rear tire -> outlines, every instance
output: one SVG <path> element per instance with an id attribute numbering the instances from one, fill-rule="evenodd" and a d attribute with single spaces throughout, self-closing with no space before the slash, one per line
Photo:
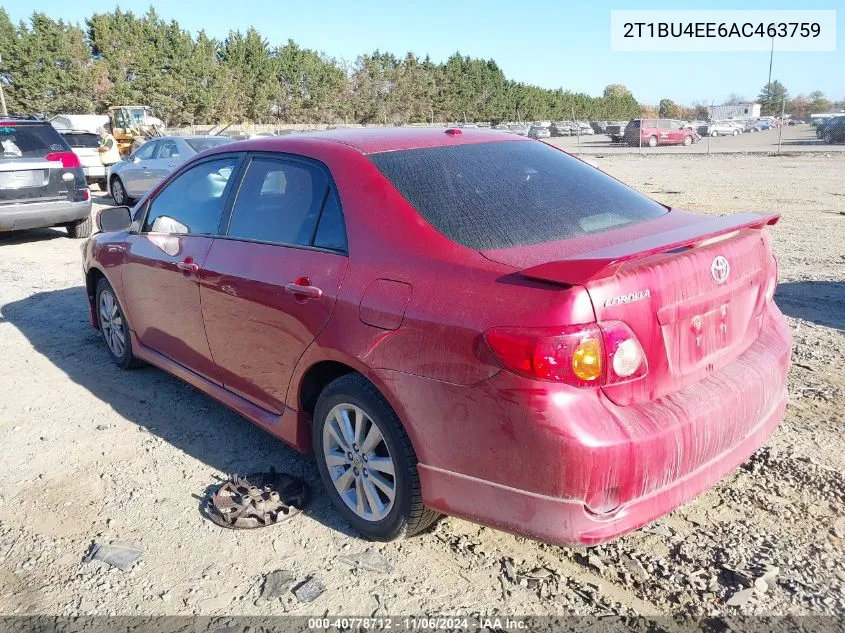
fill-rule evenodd
<path id="1" fill-rule="evenodd" d="M 114 201 L 117 206 L 124 206 L 129 205 L 130 199 L 120 178 L 116 176 L 111 180 L 110 191 L 111 195 Z"/>
<path id="2" fill-rule="evenodd" d="M 74 222 L 68 223 L 66 226 L 69 238 L 79 239 L 90 237 L 93 227 L 93 222 L 90 216 Z"/>
<path id="3" fill-rule="evenodd" d="M 373 540 L 386 541 L 408 537 L 423 531 L 437 520 L 440 514 L 423 506 L 416 456 L 409 438 L 396 414 L 379 391 L 362 375 L 354 373 L 345 375 L 331 382 L 319 396 L 312 421 L 312 445 L 319 471 L 327 492 L 336 508 L 345 520 L 366 537 Z M 375 443 L 369 441 L 374 428 L 377 433 Z M 377 458 L 381 464 L 379 470 L 372 466 Z M 384 490 L 392 490 L 392 498 Z"/>
<path id="4" fill-rule="evenodd" d="M 105 278 L 101 278 L 97 284 L 95 294 L 95 304 L 101 333 L 110 355 L 116 364 L 122 369 L 129 369 L 142 366 L 143 362 L 136 358 L 133 354 L 129 327 L 122 309 L 112 287 Z"/>

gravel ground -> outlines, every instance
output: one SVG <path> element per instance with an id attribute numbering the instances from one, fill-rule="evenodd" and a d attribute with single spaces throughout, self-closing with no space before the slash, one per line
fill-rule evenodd
<path id="1" fill-rule="evenodd" d="M 55 229 L 0 235 L 0 517 L 0 614 L 326 614 L 639 614 L 651 617 L 756 614 L 845 614 L 845 379 L 841 365 L 845 352 L 845 156 L 758 157 L 738 156 L 610 156 L 596 160 L 602 168 L 666 204 L 700 211 L 779 210 L 784 218 L 773 230 L 781 282 L 777 299 L 794 329 L 795 349 L 790 386 L 791 401 L 784 423 L 762 449 L 716 487 L 656 523 L 607 545 L 583 551 L 545 545 L 447 517 L 424 535 L 399 543 L 375 544 L 360 539 L 339 521 L 320 489 L 316 466 L 221 406 L 153 367 L 124 373 L 113 366 L 98 335 L 88 325 L 80 265 L 80 245 Z M 265 470 L 272 466 L 305 477 L 317 493 L 306 514 L 274 528 L 236 532 L 219 529 L 200 515 L 198 498 L 225 473 Z M 132 542 L 144 548 L 139 561 L 128 571 L 82 560 L 93 543 Z"/>
<path id="2" fill-rule="evenodd" d="M 706 137 L 691 146 L 660 146 L 656 148 L 644 147 L 631 147 L 621 143 L 613 143 L 606 135 L 590 135 L 578 137 L 554 137 L 545 141 L 574 153 L 595 154 L 642 153 L 646 155 L 663 154 L 758 153 L 762 154 L 773 153 L 791 154 L 813 152 L 832 153 L 845 152 L 845 144 L 825 144 L 822 140 L 817 138 L 815 128 L 808 124 L 783 127 L 781 138 L 781 129 L 766 130 L 755 133 L 745 133 L 735 136 Z M 780 139 L 780 151 L 777 147 Z"/>

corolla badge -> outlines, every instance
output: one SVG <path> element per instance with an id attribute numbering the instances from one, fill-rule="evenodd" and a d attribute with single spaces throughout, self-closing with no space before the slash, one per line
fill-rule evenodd
<path id="1" fill-rule="evenodd" d="M 711 264 L 711 274 L 715 282 L 718 284 L 724 283 L 727 279 L 730 273 L 730 265 L 727 259 L 723 256 L 719 255 L 714 258 Z"/>
<path id="2" fill-rule="evenodd" d="M 650 297 L 650 289 L 645 289 L 628 294 L 612 298 L 605 301 L 605 307 L 620 305 L 642 300 Z"/>

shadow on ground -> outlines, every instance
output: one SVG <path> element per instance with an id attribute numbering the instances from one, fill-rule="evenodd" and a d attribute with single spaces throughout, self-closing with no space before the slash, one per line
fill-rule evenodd
<path id="1" fill-rule="evenodd" d="M 814 138 L 810 139 L 796 139 L 784 140 L 780 143 L 785 146 L 788 145 L 813 146 L 822 146 L 826 144 L 823 139 Z"/>
<path id="2" fill-rule="evenodd" d="M 845 282 L 839 281 L 811 281 L 786 282 L 779 284 L 775 297 L 776 303 L 786 315 L 845 331 Z"/>
<path id="3" fill-rule="evenodd" d="M 205 395 L 166 373 L 150 366 L 130 371 L 119 370 L 112 361 L 98 332 L 92 329 L 88 320 L 88 303 L 84 288 L 78 287 L 39 293 L 22 300 L 0 306 L 0 322 L 10 322 L 28 339 L 34 350 L 47 358 L 66 374 L 68 378 L 89 391 L 92 396 L 107 403 L 122 417 L 155 435 L 222 474 L 268 471 L 271 467 L 303 478 L 311 488 L 311 501 L 304 514 L 331 528 L 358 538 L 362 538 L 338 516 L 325 493 L 314 460 L 302 455 Z M 193 492 L 198 496 L 205 492 L 201 489 Z"/>
<path id="4" fill-rule="evenodd" d="M 68 238 L 67 230 L 60 228 L 44 228 L 42 229 L 18 230 L 19 231 L 0 232 L 0 247 L 7 245 L 17 245 L 27 243 L 31 243 L 60 238 Z"/>

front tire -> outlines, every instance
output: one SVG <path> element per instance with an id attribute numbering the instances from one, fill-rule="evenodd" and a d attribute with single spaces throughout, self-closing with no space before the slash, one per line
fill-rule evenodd
<path id="1" fill-rule="evenodd" d="M 144 364 L 135 357 L 132 351 L 131 339 L 128 324 L 113 288 L 105 278 L 101 278 L 97 285 L 95 295 L 95 302 L 101 333 L 111 356 L 115 363 L 122 369 L 128 369 L 140 366 Z"/>
<path id="2" fill-rule="evenodd" d="M 89 216 L 83 219 L 72 222 L 66 225 L 67 231 L 70 238 L 78 239 L 90 237 L 93 229 L 93 222 L 89 214 Z"/>
<path id="3" fill-rule="evenodd" d="M 648 140 L 648 143 L 649 147 L 656 147 L 658 144 L 658 140 L 656 136 L 650 136 Z"/>
<path id="4" fill-rule="evenodd" d="M 683 141 L 683 145 L 685 146 L 689 146 L 692 144 L 693 140 L 691 136 L 688 135 L 684 137 Z"/>
<path id="5" fill-rule="evenodd" d="M 110 192 L 114 201 L 117 206 L 124 206 L 129 204 L 130 199 L 120 178 L 116 176 L 111 180 Z"/>
<path id="6" fill-rule="evenodd" d="M 424 530 L 437 520 L 440 514 L 423 506 L 416 456 L 409 438 L 396 414 L 378 390 L 362 375 L 353 373 L 338 378 L 325 388 L 318 399 L 312 422 L 312 446 L 322 480 L 335 507 L 345 520 L 366 537 L 373 540 L 386 541 L 412 536 Z"/>
<path id="7" fill-rule="evenodd" d="M 732 134 L 733 136 L 737 136 L 739 133 L 739 131 L 738 130 L 734 130 Z"/>

